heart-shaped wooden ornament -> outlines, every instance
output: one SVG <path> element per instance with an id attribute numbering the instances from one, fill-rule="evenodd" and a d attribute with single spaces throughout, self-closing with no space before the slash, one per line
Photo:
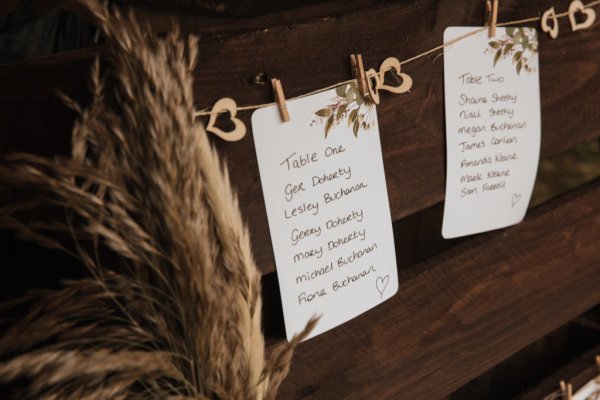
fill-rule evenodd
<path id="1" fill-rule="evenodd" d="M 586 8 L 580 0 L 575 0 L 570 3 L 569 9 L 569 20 L 573 31 L 581 30 L 589 28 L 595 21 L 596 17 L 596 13 L 594 9 L 590 8 Z M 577 22 L 576 15 L 578 13 L 585 15 L 585 21 L 580 23 Z"/>
<path id="2" fill-rule="evenodd" d="M 380 103 L 380 99 L 378 91 L 378 87 L 380 83 L 380 79 L 379 75 L 375 69 L 371 68 L 366 73 L 367 77 L 367 85 L 370 99 L 377 105 Z"/>
<path id="3" fill-rule="evenodd" d="M 401 73 L 401 68 L 400 63 L 398 59 L 394 57 L 389 57 L 382 63 L 379 70 L 379 74 L 381 79 L 381 84 L 379 87 L 380 90 L 384 90 L 392 92 L 397 94 L 404 93 L 410 90 L 412 86 L 413 82 L 411 77 L 405 73 Z M 401 83 L 397 86 L 393 86 L 384 84 L 384 79 L 385 71 L 395 70 L 397 77 L 401 79 Z"/>
<path id="4" fill-rule="evenodd" d="M 543 13 L 541 21 L 541 25 L 542 31 L 549 34 L 552 39 L 556 39 L 558 35 L 559 29 L 557 17 L 553 6 L 547 10 Z M 548 23 L 549 20 L 552 20 L 552 26 L 550 27 Z"/>
<path id="5" fill-rule="evenodd" d="M 385 90 L 396 94 L 405 93 L 411 89 L 413 82 L 411 77 L 407 74 L 401 72 L 401 68 L 399 60 L 394 57 L 388 57 L 380 66 L 378 73 L 374 69 L 370 69 L 367 73 L 369 80 L 368 84 L 369 92 L 371 98 L 375 104 L 379 104 L 379 90 Z M 399 80 L 400 84 L 396 86 L 385 84 L 385 75 L 387 71 L 395 72 L 396 76 Z"/>
<path id="6" fill-rule="evenodd" d="M 246 128 L 244 123 L 240 119 L 236 118 L 237 110 L 237 105 L 234 99 L 228 98 L 222 98 L 215 103 L 211 111 L 208 123 L 205 128 L 207 131 L 212 133 L 224 140 L 232 142 L 241 140 L 246 135 Z M 234 123 L 234 129 L 230 131 L 224 131 L 216 127 L 215 125 L 218 115 L 226 112 L 229 112 L 231 121 Z"/>

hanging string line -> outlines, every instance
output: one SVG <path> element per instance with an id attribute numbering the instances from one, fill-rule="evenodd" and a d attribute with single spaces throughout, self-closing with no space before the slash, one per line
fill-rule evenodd
<path id="1" fill-rule="evenodd" d="M 488 29 L 488 27 L 484 26 L 460 36 L 424 52 L 402 61 L 400 61 L 400 65 L 407 64 L 436 52 L 443 50 L 447 47 L 454 45 L 456 43 L 478 34 Z M 354 82 L 357 79 L 354 78 L 332 84 L 326 87 L 320 88 L 304 94 L 289 98 L 288 100 L 299 99 L 330 90 L 338 86 Z M 496 24 L 496 26 L 500 27 L 517 25 L 535 22 L 539 22 L 542 17 L 533 17 L 524 19 L 510 21 Z M 271 102 L 261 104 L 242 106 L 237 107 L 238 111 L 252 110 L 272 106 L 278 104 L 275 102 Z M 228 111 L 212 111 L 208 108 L 193 112 L 195 117 L 224 113 Z M 600 0 L 596 0 L 584 5 L 584 8 L 592 8 L 600 4 Z M 391 69 L 391 68 L 385 70 L 379 71 L 371 74 L 367 74 L 367 78 L 371 78 L 376 75 L 383 74 Z M 563 18 L 569 15 L 569 11 L 555 14 L 556 18 Z"/>

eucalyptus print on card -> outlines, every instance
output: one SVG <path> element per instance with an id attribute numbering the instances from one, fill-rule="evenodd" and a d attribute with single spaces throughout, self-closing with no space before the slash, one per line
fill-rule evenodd
<path id="1" fill-rule="evenodd" d="M 507 27 L 504 35 L 489 42 L 489 47 L 485 51 L 493 55 L 493 65 L 495 66 L 501 60 L 508 58 L 512 59 L 512 62 L 515 66 L 518 75 L 523 69 L 527 72 L 533 72 L 535 69 L 532 63 L 534 57 L 538 52 L 538 41 L 536 29 L 531 28 L 521 28 Z"/>
<path id="2" fill-rule="evenodd" d="M 325 107 L 320 109 L 315 112 L 315 118 L 311 124 L 324 124 L 324 133 L 326 138 L 333 127 L 345 121 L 348 127 L 351 127 L 356 138 L 360 129 L 369 130 L 376 123 L 375 105 L 371 100 L 362 96 L 355 81 L 347 84 L 338 86 L 335 90 L 337 95 Z"/>

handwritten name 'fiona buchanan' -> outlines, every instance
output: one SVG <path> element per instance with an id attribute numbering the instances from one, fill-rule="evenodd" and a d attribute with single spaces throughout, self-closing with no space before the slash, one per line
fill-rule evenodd
<path id="1" fill-rule="evenodd" d="M 348 274 L 344 279 L 334 281 L 331 287 L 334 292 L 341 290 L 369 275 L 372 272 L 376 272 L 375 267 L 371 265 L 367 268 L 362 270 L 358 273 L 353 275 Z M 304 303 L 308 303 L 318 298 L 322 297 L 327 296 L 328 292 L 325 288 L 323 288 L 314 292 L 306 293 L 308 292 L 303 292 L 298 295 L 298 302 L 300 306 Z"/>

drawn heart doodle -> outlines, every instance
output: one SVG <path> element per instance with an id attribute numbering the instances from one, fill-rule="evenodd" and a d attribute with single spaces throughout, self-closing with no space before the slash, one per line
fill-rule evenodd
<path id="1" fill-rule="evenodd" d="M 518 193 L 513 193 L 512 198 L 512 206 L 510 207 L 514 208 L 514 207 L 521 199 L 522 195 Z"/>
<path id="2" fill-rule="evenodd" d="M 413 82 L 411 77 L 407 74 L 401 72 L 401 66 L 399 60 L 394 57 L 389 57 L 380 65 L 379 72 L 373 69 L 369 69 L 367 72 L 369 93 L 372 100 L 375 104 L 379 104 L 380 100 L 379 95 L 379 90 L 385 90 L 396 94 L 405 93 L 411 89 Z M 387 71 L 395 72 L 396 76 L 401 83 L 397 86 L 389 85 L 385 84 L 385 75 Z"/>
<path id="3" fill-rule="evenodd" d="M 215 103 L 211 111 L 208 123 L 206 126 L 205 130 L 218 136 L 222 139 L 231 142 L 240 140 L 245 136 L 246 130 L 245 124 L 240 119 L 236 118 L 237 110 L 237 105 L 234 99 L 228 98 L 222 98 Z M 226 132 L 216 127 L 215 125 L 218 115 L 228 111 L 231 120 L 234 124 L 234 129 Z"/>
<path id="4" fill-rule="evenodd" d="M 558 35 L 559 29 L 557 17 L 553 6 L 551 8 L 545 11 L 542 16 L 541 25 L 542 31 L 548 33 L 552 39 L 556 39 Z M 552 20 L 552 27 L 548 26 L 548 20 Z"/>
<path id="5" fill-rule="evenodd" d="M 376 281 L 376 285 L 377 289 L 380 294 L 380 297 L 383 297 L 383 294 L 388 284 L 390 279 L 389 275 L 387 275 L 383 277 L 377 277 Z"/>
<path id="6" fill-rule="evenodd" d="M 594 22 L 596 18 L 596 12 L 591 8 L 586 8 L 580 0 L 575 0 L 571 2 L 568 10 L 570 23 L 571 23 L 572 31 L 575 31 L 589 28 Z M 578 23 L 576 19 L 576 13 L 581 13 L 585 15 L 586 19 L 584 22 Z"/>

